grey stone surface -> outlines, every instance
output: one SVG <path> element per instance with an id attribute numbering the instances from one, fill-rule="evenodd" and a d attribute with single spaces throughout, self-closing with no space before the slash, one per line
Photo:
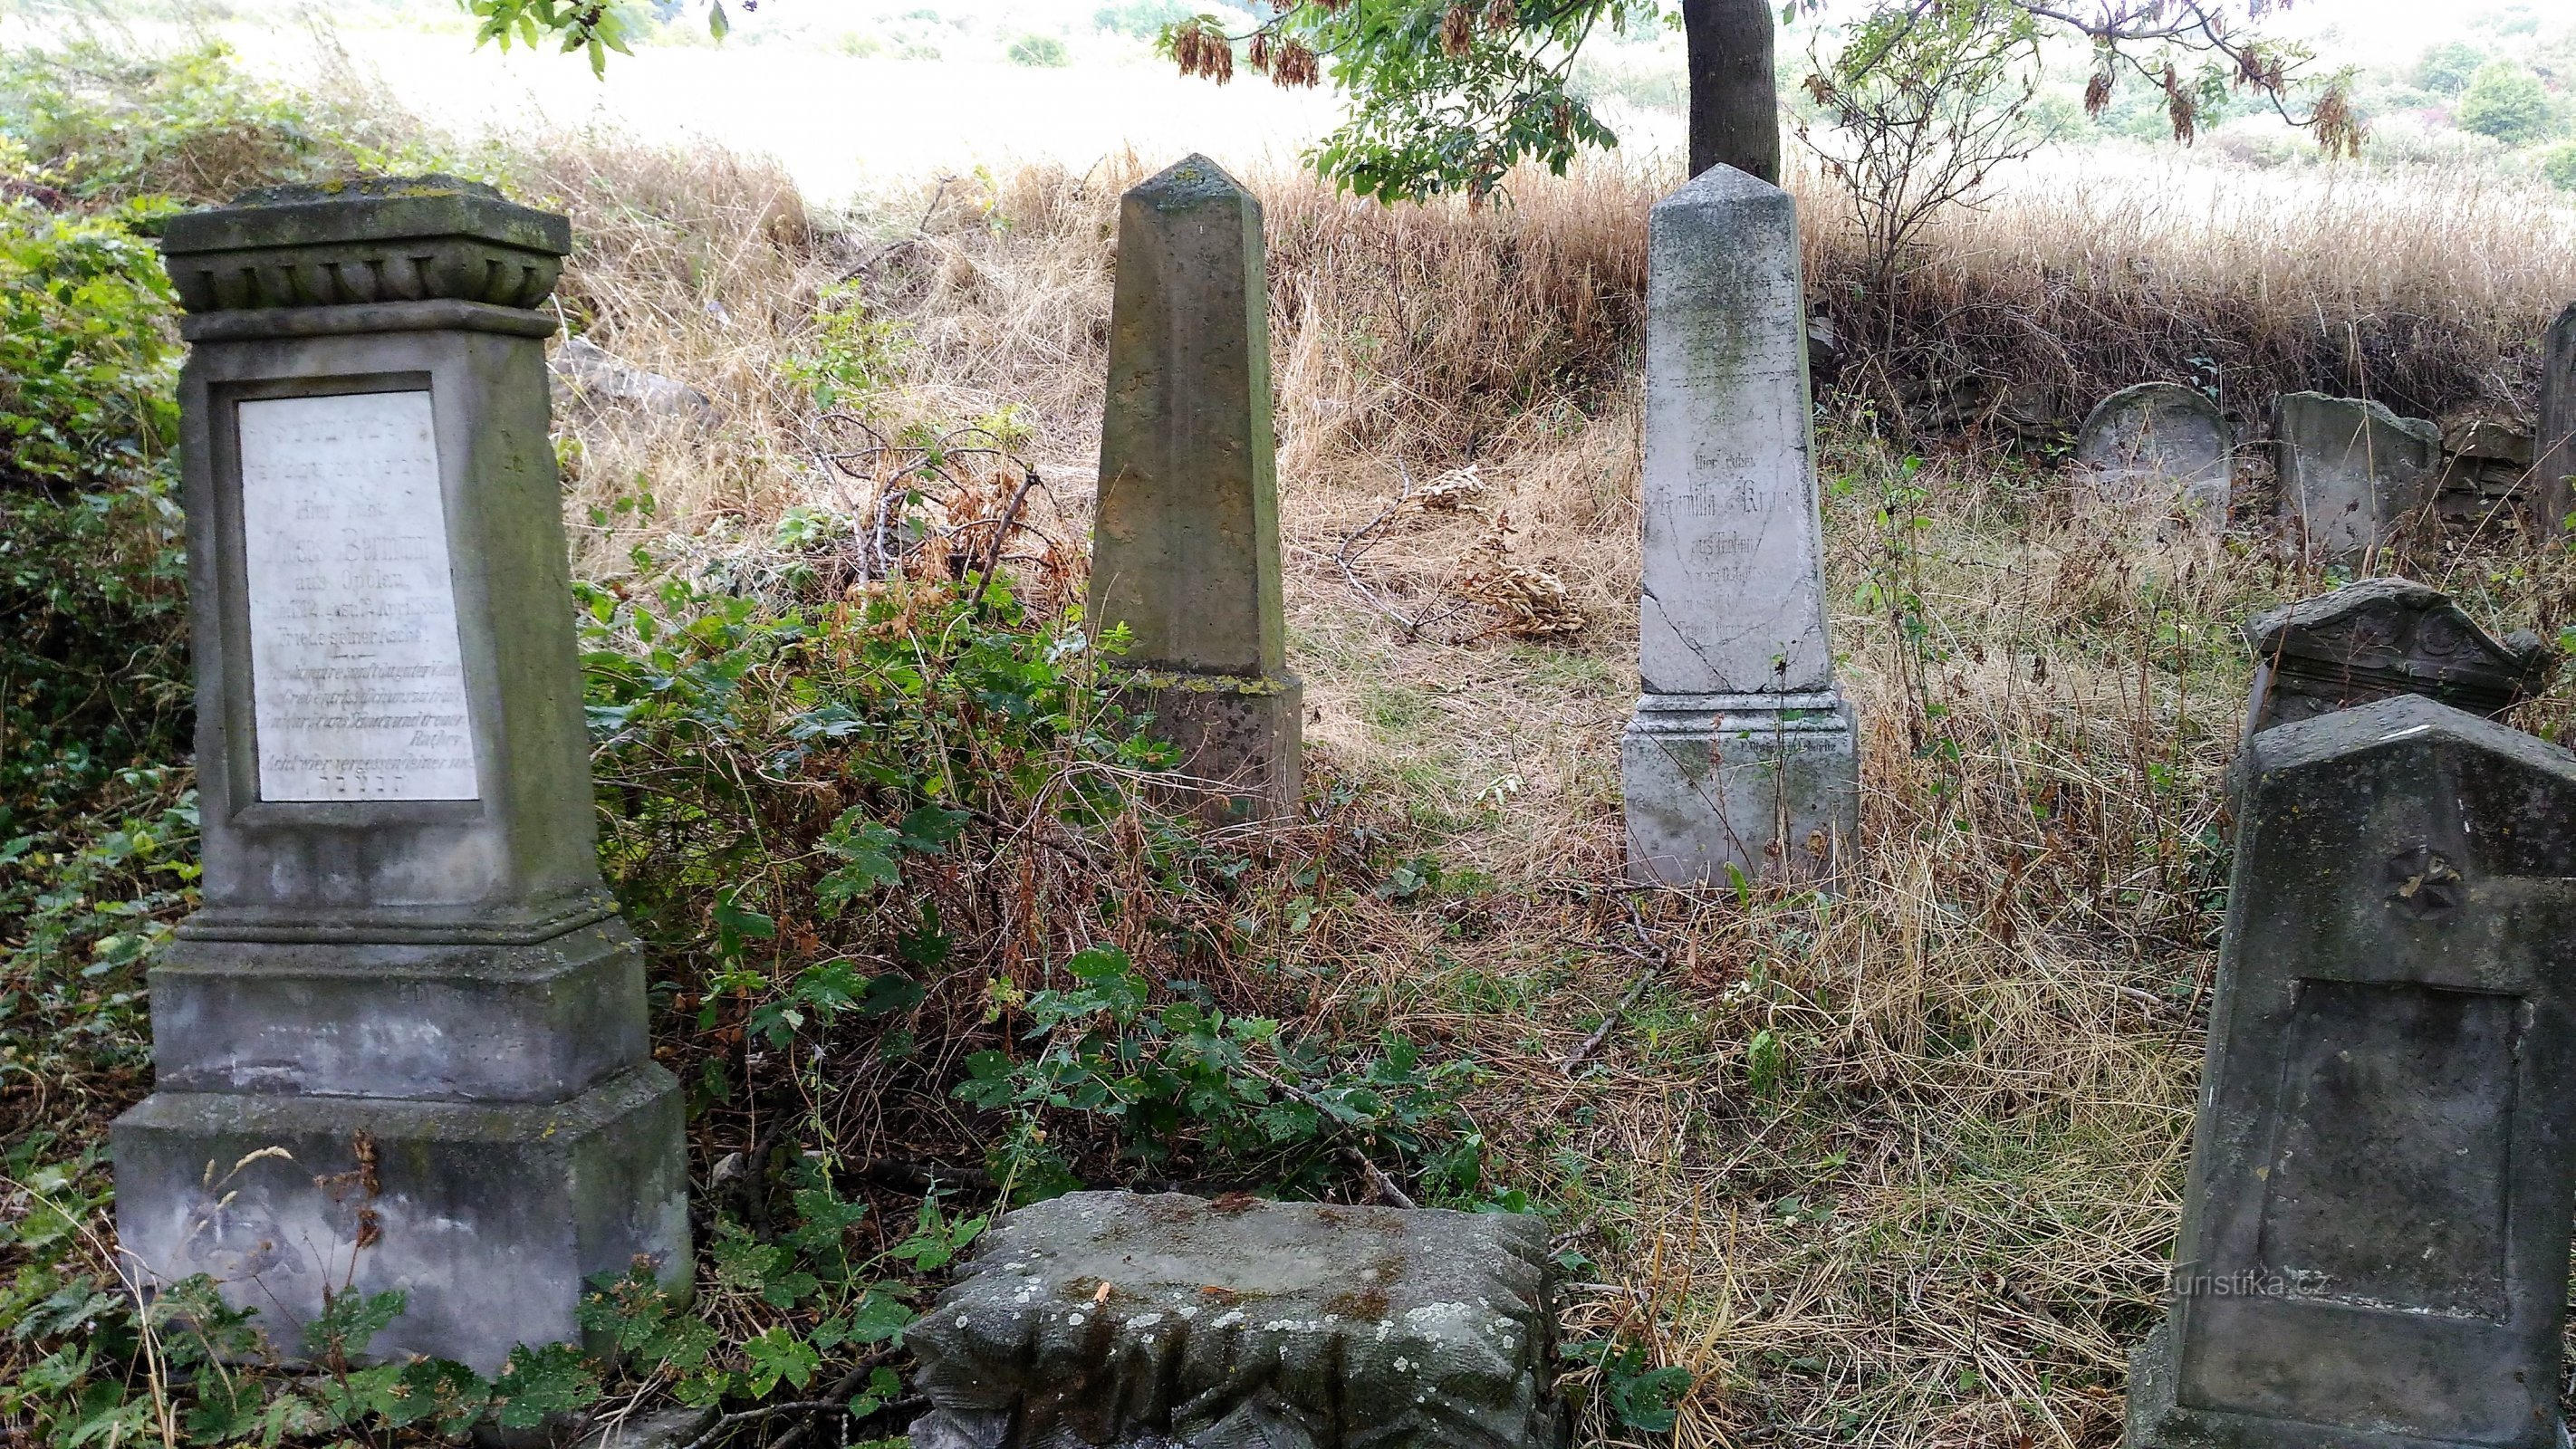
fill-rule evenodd
<path id="1" fill-rule="evenodd" d="M 514 1344 L 569 1338 L 582 1277 L 647 1256 L 683 1285 L 689 1268 L 677 1089 L 646 1057 L 640 954 L 600 880 L 559 494 L 548 437 L 543 298 L 570 240 L 564 221 L 441 177 L 257 194 L 246 205 L 174 219 L 164 241 L 193 347 L 180 381 L 203 839 L 202 903 L 152 981 L 158 1092 L 115 1127 L 120 1232 L 148 1284 L 209 1270 L 290 1349 L 327 1272 L 413 1296 L 379 1351 L 430 1353 L 493 1369 Z M 267 430 L 252 461 L 267 496 L 245 508 L 244 407 L 334 397 L 354 405 L 290 411 L 325 424 Z M 380 1155 L 377 1232 L 360 1232 L 343 1175 L 362 1141 Z M 426 399 L 428 440 L 378 468 L 385 425 L 416 429 Z M 296 732 L 297 757 L 261 751 L 261 721 Z M 246 1157 L 230 1206 L 207 1193 Z M 424 654 L 417 635 L 431 625 L 454 640 Z"/>
<path id="2" fill-rule="evenodd" d="M 2524 630 L 2497 641 L 2440 591 L 2400 578 L 2366 580 L 2258 617 L 2243 632 L 2256 661 L 2248 733 L 2400 693 L 2419 694 L 2492 719 L 2547 687 L 2557 655 L 2537 634 Z"/>
<path id="3" fill-rule="evenodd" d="M 684 417 L 700 424 L 720 421 L 719 411 L 703 392 L 679 380 L 623 363 L 587 338 L 572 337 L 559 344 L 549 363 L 559 405 L 576 402 L 624 403 L 654 414 Z"/>
<path id="4" fill-rule="evenodd" d="M 1657 205 L 1650 215 L 1640 665 L 1643 696 L 1622 748 L 1631 879 L 1675 884 L 1724 878 L 1724 867 L 1797 872 L 1834 858 L 1856 824 L 1856 741 L 1851 714 L 1835 687 L 1824 605 L 1822 531 L 1811 451 L 1808 361 L 1796 215 L 1788 193 L 1727 166 L 1714 167 Z M 1828 837 L 1821 851 L 1808 849 L 1816 830 Z"/>
<path id="5" fill-rule="evenodd" d="M 2386 543 L 2397 524 L 2432 501 L 2442 461 L 2440 428 L 2429 420 L 2400 417 L 2376 402 L 2296 392 L 2282 396 L 2276 405 L 2274 445 L 2282 514 L 2304 552 L 2330 560 L 2354 561 Z"/>
<path id="6" fill-rule="evenodd" d="M 2560 537 L 2571 512 L 2576 512 L 2576 442 L 2576 304 L 2572 304 L 2557 317 L 2545 334 L 2537 414 L 2536 458 L 2532 471 L 2531 496 L 2534 522 L 2544 537 Z"/>
<path id="7" fill-rule="evenodd" d="M 1166 787 L 1162 798 L 1214 824 L 1230 824 L 1291 817 L 1298 808 L 1303 779 L 1299 751 L 1303 713 L 1302 680 L 1289 672 L 1256 677 L 1137 670 L 1122 674 L 1117 693 L 1122 708 L 1154 717 L 1153 733 L 1178 747 L 1191 780 Z"/>
<path id="8" fill-rule="evenodd" d="M 1558 1449 L 1566 1421 L 1550 1390 L 1555 1316 L 1544 1226 L 1533 1217 L 1089 1192 L 1018 1210 L 996 1224 L 954 1285 L 906 1333 L 932 1410 L 911 1426 L 914 1449 L 1074 1449 L 1079 1446 L 1187 1444 L 1195 1449 L 1434 1449 Z"/>
<path id="9" fill-rule="evenodd" d="M 1851 706 L 1834 692 L 1800 695 L 1645 695 L 1621 742 L 1630 879 L 1675 884 L 1725 880 L 1729 862 L 1753 875 L 1798 876 L 1830 874 L 1849 843 L 1857 807 L 1856 729 Z"/>
<path id="10" fill-rule="evenodd" d="M 2508 414 L 2482 410 L 2455 414 L 2442 420 L 2443 465 L 2436 492 L 2435 509 L 2446 523 L 2482 528 L 2502 521 L 2502 515 L 2519 503 L 2528 514 L 2533 490 L 2528 485 L 2535 461 L 2535 439 L 2532 427 Z"/>
<path id="11" fill-rule="evenodd" d="M 2240 832 L 2167 1322 L 2138 1354 L 2130 1394 L 2129 1445 L 2370 1449 L 2467 1444 L 2542 1449 L 2565 1443 L 2557 1405 L 2576 1163 L 2566 1126 L 2576 1105 L 2576 755 L 2420 696 L 2401 695 L 2258 733 L 2246 745 Z"/>
<path id="12" fill-rule="evenodd" d="M 2196 389 L 2168 382 L 2146 382 L 2115 392 L 2094 408 L 2078 429 L 2074 460 L 2085 503 L 2120 513 L 2149 512 L 2161 516 L 2178 513 L 2204 527 L 2223 526 L 2232 494 L 2234 435 L 2214 401 Z"/>
<path id="13" fill-rule="evenodd" d="M 1122 199 L 1088 618 L 1101 628 L 1125 624 L 1133 638 L 1123 665 L 1147 676 L 1189 675 L 1204 678 L 1204 702 L 1147 681 L 1191 777 L 1229 787 L 1204 798 L 1221 818 L 1258 818 L 1295 805 L 1301 720 L 1294 710 L 1221 704 L 1221 700 L 1262 701 L 1297 689 L 1285 666 L 1262 216 L 1257 200 L 1213 163 L 1194 154 L 1134 188 Z"/>
<path id="14" fill-rule="evenodd" d="M 459 1359 L 490 1374 L 514 1345 L 581 1341 L 576 1313 L 585 1278 L 647 1259 L 677 1286 L 689 1273 L 680 1089 L 667 1070 L 644 1062 L 561 1103 L 490 1104 L 158 1091 L 113 1126 L 120 1246 L 161 1282 L 205 1272 L 223 1284 L 228 1300 L 255 1308 L 280 1351 L 297 1351 L 296 1325 L 321 1310 L 323 1288 L 406 1292 L 407 1308 L 369 1347 L 374 1357 L 398 1360 L 412 1353 Z M 360 1143 L 375 1157 L 375 1192 L 363 1182 Z"/>

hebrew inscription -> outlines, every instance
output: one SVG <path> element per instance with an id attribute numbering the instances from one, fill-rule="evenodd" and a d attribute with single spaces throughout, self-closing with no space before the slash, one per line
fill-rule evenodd
<path id="1" fill-rule="evenodd" d="M 237 410 L 260 799 L 267 801 L 476 799 L 478 789 L 429 395 L 425 390 L 244 401 Z"/>

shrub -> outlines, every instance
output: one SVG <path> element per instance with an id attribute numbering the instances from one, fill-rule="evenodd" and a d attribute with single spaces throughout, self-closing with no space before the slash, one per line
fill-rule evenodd
<path id="1" fill-rule="evenodd" d="M 2576 142 L 2565 142 L 2551 148 L 2542 156 L 2542 173 L 2551 184 L 2563 190 L 2576 191 Z"/>
<path id="2" fill-rule="evenodd" d="M 2450 41 L 2429 47 L 2418 60 L 2413 71 L 2414 82 L 2425 90 L 2448 96 L 2456 96 L 2466 90 L 2487 57 L 2483 51 L 2464 42 Z"/>
<path id="3" fill-rule="evenodd" d="M 2548 93 L 2537 75 L 2517 63 L 2499 60 L 2479 68 L 2463 95 L 2458 110 L 2458 123 L 2464 128 L 2518 147 L 2543 138 L 2554 130 L 2555 119 Z"/>
<path id="4" fill-rule="evenodd" d="M 195 203 L 224 200 L 253 185 L 300 178 L 353 160 L 353 150 L 274 89 L 240 71 L 227 47 L 212 43 L 164 57 L 133 58 L 84 40 L 58 51 L 28 50 L 0 54 L 0 131 L 24 144 L 32 160 L 77 197 L 115 199 L 160 194 Z"/>
<path id="5" fill-rule="evenodd" d="M 1070 66 L 1071 57 L 1063 41 L 1052 36 L 1028 34 L 1011 43 L 1006 54 L 1013 63 L 1024 66 L 1052 68 Z"/>

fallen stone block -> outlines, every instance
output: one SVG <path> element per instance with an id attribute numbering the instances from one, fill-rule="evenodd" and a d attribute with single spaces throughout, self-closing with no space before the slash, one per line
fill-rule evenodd
<path id="1" fill-rule="evenodd" d="M 1000 1220 L 952 1287 L 906 1334 L 921 1364 L 916 1383 L 933 1408 L 911 1426 L 913 1449 L 1069 1449 L 1177 1444 L 1216 1449 L 1559 1449 L 1568 1423 L 1550 1385 L 1555 1318 L 1544 1227 L 1535 1217 L 1089 1191 L 1024 1208 Z"/>

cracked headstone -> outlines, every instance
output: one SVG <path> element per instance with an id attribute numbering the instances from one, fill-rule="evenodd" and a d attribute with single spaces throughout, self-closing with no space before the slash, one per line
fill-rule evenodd
<path id="1" fill-rule="evenodd" d="M 2414 694 L 2266 729 L 2247 741 L 2239 837 L 2167 1318 L 2136 1354 L 2129 1393 L 2129 1449 L 2390 1449 L 2447 1445 L 2558 1449 L 2567 1442 L 2558 1407 L 2572 1212 L 2576 1212 L 2576 1141 L 2565 1130 L 2576 1092 L 2576 754 Z"/>
<path id="2" fill-rule="evenodd" d="M 2398 524 L 2433 500 L 2443 459 L 2441 429 L 2429 420 L 2400 417 L 2377 402 L 2305 392 L 2283 395 L 2276 404 L 2274 446 L 2282 515 L 2304 552 L 2327 561 L 2353 561 L 2388 542 Z"/>
<path id="3" fill-rule="evenodd" d="M 953 1285 L 905 1333 L 921 1364 L 915 1383 L 932 1408 L 910 1427 L 913 1449 L 1064 1449 L 1185 1445 L 1193 1449 L 1340 1449 L 1367 1444 L 1427 1449 L 1561 1449 L 1567 1420 L 1551 1389 L 1555 1318 L 1545 1226 L 1530 1216 L 1101 1192 L 1082 1192 L 1014 1211 L 987 1233 Z"/>
<path id="4" fill-rule="evenodd" d="M 1720 164 L 1656 206 L 1650 218 L 1639 705 L 1621 744 L 1630 879 L 1674 884 L 1725 880 L 1730 866 L 1752 875 L 1809 876 L 1829 873 L 1854 831 L 1857 807 L 1856 720 L 1834 681 L 1824 599 L 1822 527 L 1811 450 L 1807 352 L 1796 215 L 1787 192 Z"/>
<path id="5" fill-rule="evenodd" d="M 2404 578 L 2367 580 L 2258 616 L 2243 632 L 2256 663 L 2248 721 L 2249 733 L 2398 694 L 2418 694 L 2493 719 L 2545 689 L 2558 656 L 2537 634 L 2521 630 L 2497 641 L 2442 592 Z"/>
<path id="6" fill-rule="evenodd" d="M 173 218 L 163 244 L 191 349 L 180 386 L 202 819 L 202 902 L 151 979 L 156 1091 L 113 1128 L 119 1238 L 147 1284 L 209 1273 L 284 1346 L 332 1293 L 404 1290 L 406 1307 L 370 1345 L 378 1357 L 443 1356 L 492 1373 L 514 1345 L 575 1341 L 585 1277 L 648 1261 L 676 1288 L 689 1276 L 681 1093 L 649 1056 L 641 952 L 597 873 L 591 776 L 542 350 L 556 319 L 541 307 L 570 248 L 569 224 L 471 183 L 428 177 L 255 192 L 233 206 Z"/>
<path id="7" fill-rule="evenodd" d="M 2537 413 L 2536 460 L 2532 468 L 2531 501 L 2534 522 L 2544 537 L 2560 537 L 2572 512 L 2576 512 L 2576 304 L 2571 304 L 2552 322 L 2542 342 L 2543 359 Z"/>
<path id="8" fill-rule="evenodd" d="M 2147 382 L 2111 394 L 2089 414 L 2078 431 L 2074 458 L 2081 508 L 2119 515 L 2180 516 L 2205 530 L 2224 526 L 2231 498 L 2234 435 L 2214 401 L 2196 389 L 2168 382 Z"/>
<path id="9" fill-rule="evenodd" d="M 1195 154 L 1132 189 L 1122 198 L 1088 617 L 1100 629 L 1125 624 L 1133 639 L 1119 665 L 1121 702 L 1154 718 L 1153 732 L 1176 746 L 1199 814 L 1220 822 L 1290 815 L 1299 801 L 1302 686 L 1285 665 L 1262 214 L 1257 199 L 1212 162 Z"/>

